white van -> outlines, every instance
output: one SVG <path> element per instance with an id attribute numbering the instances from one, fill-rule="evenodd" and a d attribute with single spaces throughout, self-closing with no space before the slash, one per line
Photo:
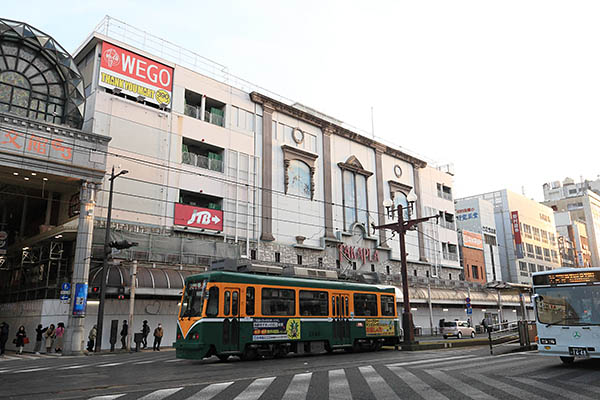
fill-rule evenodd
<path id="1" fill-rule="evenodd" d="M 468 337 L 475 338 L 475 329 L 469 325 L 468 321 L 443 321 L 441 328 L 441 332 L 445 340 L 450 336 L 455 336 L 459 339 L 464 337 Z"/>

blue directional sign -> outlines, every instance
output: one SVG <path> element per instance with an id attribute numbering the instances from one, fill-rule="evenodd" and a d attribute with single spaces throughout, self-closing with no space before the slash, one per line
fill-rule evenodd
<path id="1" fill-rule="evenodd" d="M 59 298 L 61 299 L 59 300 L 69 300 L 70 296 L 69 294 L 61 294 Z"/>
<path id="2" fill-rule="evenodd" d="M 65 283 L 62 283 L 61 290 L 64 291 L 70 291 L 71 289 L 71 283 L 67 282 L 63 282 Z"/>
<path id="3" fill-rule="evenodd" d="M 466 309 L 466 314 L 468 315 L 472 315 L 472 308 L 470 307 Z"/>

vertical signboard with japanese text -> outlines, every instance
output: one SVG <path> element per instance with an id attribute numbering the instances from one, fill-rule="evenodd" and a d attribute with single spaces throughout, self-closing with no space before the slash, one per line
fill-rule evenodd
<path id="1" fill-rule="evenodd" d="M 111 89 L 118 88 L 125 94 L 136 97 L 143 96 L 145 101 L 159 105 L 170 106 L 172 97 L 173 75 L 173 68 L 139 55 L 107 42 L 103 42 L 99 81 L 100 86 Z"/>
<path id="2" fill-rule="evenodd" d="M 511 211 L 511 222 L 514 240 L 516 252 L 516 258 L 523 258 L 523 247 L 521 233 L 521 229 L 519 220 L 518 211 Z"/>

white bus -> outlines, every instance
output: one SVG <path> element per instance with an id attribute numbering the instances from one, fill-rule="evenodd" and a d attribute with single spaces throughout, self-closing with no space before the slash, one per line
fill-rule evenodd
<path id="1" fill-rule="evenodd" d="M 536 319 L 539 353 L 543 355 L 559 356 L 563 363 L 569 364 L 578 359 L 600 358 L 600 268 L 564 268 L 555 270 L 536 273 L 533 274 L 534 305 Z"/>

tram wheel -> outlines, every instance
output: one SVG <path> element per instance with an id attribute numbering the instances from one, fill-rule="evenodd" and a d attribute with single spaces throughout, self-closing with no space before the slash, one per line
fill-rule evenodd
<path id="1" fill-rule="evenodd" d="M 371 345 L 371 351 L 377 351 L 381 350 L 382 346 L 382 345 L 381 341 L 377 340 L 374 340 Z"/>
<path id="2" fill-rule="evenodd" d="M 250 361 L 254 360 L 258 358 L 258 351 L 254 348 L 246 347 L 248 348 L 245 348 L 240 357 L 241 360 L 246 361 Z"/>
<path id="3" fill-rule="evenodd" d="M 286 356 L 288 352 L 287 348 L 285 346 L 276 345 L 273 349 L 273 354 L 274 358 L 282 358 Z"/>
<path id="4" fill-rule="evenodd" d="M 218 354 L 217 356 L 221 362 L 226 362 L 228 360 L 229 356 L 230 355 L 222 354 Z"/>
<path id="5" fill-rule="evenodd" d="M 325 348 L 326 352 L 330 354 L 333 353 L 333 349 L 329 343 L 330 342 L 326 342 L 325 344 Z"/>

